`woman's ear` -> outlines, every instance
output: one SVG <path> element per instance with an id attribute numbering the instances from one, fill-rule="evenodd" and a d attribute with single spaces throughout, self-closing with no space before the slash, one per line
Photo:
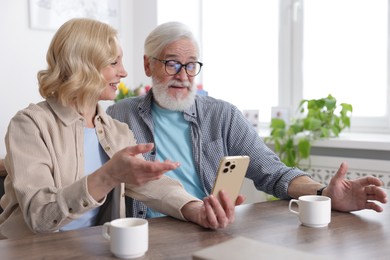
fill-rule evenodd
<path id="1" fill-rule="evenodd" d="M 144 69 L 146 76 L 150 77 L 152 76 L 152 72 L 151 65 L 149 57 L 148 57 L 145 55 L 143 56 L 144 60 Z"/>

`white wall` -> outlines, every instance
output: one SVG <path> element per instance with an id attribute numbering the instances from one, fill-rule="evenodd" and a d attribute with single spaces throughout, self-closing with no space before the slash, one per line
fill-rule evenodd
<path id="1" fill-rule="evenodd" d="M 0 6 L 0 33 L 1 37 L 0 50 L 0 154 L 0 159 L 6 155 L 4 139 L 9 121 L 17 111 L 25 107 L 30 103 L 36 103 L 43 99 L 39 95 L 36 75 L 39 70 L 46 68 L 46 52 L 55 31 L 48 31 L 34 30 L 30 29 L 29 24 L 28 0 L 14 0 L 12 1 L 1 1 Z M 157 24 L 156 11 L 156 0 L 137 0 L 133 1 L 125 0 L 119 0 L 121 12 L 120 33 L 120 39 L 124 53 L 124 64 L 130 76 L 123 80 L 129 86 L 138 86 L 140 83 L 149 84 L 149 79 L 144 75 L 142 62 L 143 48 L 143 43 L 146 36 Z"/>

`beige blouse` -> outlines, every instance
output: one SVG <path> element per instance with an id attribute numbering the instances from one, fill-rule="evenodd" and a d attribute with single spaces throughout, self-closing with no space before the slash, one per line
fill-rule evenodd
<path id="1" fill-rule="evenodd" d="M 61 227 L 75 219 L 87 211 L 102 205 L 105 200 L 98 202 L 91 197 L 87 190 L 87 179 L 84 175 L 83 143 L 84 119 L 72 109 L 62 106 L 52 98 L 37 104 L 33 104 L 17 113 L 10 122 L 6 136 L 6 144 L 7 154 L 5 158 L 5 166 L 8 174 L 5 180 L 5 195 L 0 199 L 0 204 L 4 211 L 0 216 L 0 237 L 15 238 L 35 233 L 52 232 L 58 231 Z M 114 189 L 110 214 L 105 221 L 125 216 L 125 194 L 146 203 L 150 207 L 163 213 L 184 220 L 181 209 L 188 202 L 198 200 L 186 192 L 178 181 L 165 176 L 159 180 L 152 181 L 141 187 L 133 187 L 123 184 Z M 100 143 L 110 158 L 117 151 L 127 146 L 137 144 L 133 134 L 129 129 L 127 125 L 109 117 L 98 104 L 98 114 L 95 118 L 96 131 Z"/>

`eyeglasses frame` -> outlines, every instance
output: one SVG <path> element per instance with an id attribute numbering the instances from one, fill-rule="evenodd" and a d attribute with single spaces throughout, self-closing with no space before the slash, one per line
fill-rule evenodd
<path id="1" fill-rule="evenodd" d="M 167 74 L 171 76 L 174 76 L 180 73 L 183 67 L 184 67 L 186 73 L 189 77 L 193 77 L 197 76 L 200 72 L 203 65 L 203 63 L 198 61 L 190 62 L 183 64 L 178 61 L 174 60 L 167 60 L 159 59 L 155 57 L 151 57 L 155 60 L 159 61 L 164 64 L 164 67 Z M 180 67 L 176 73 L 174 74 L 172 74 L 167 71 L 167 67 L 166 67 L 168 62 L 174 62 L 180 65 Z M 190 63 L 195 63 L 199 64 L 199 71 L 194 75 L 190 75 L 187 70 L 187 65 L 192 64 Z"/>

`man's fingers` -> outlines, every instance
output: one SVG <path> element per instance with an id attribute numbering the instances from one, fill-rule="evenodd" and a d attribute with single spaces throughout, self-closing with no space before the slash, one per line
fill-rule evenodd
<path id="1" fill-rule="evenodd" d="M 213 229 L 217 229 L 218 227 L 218 221 L 213 209 L 211 205 L 210 206 L 210 202 L 209 198 L 205 198 L 204 201 L 204 205 L 206 213 L 206 219 L 207 225 L 205 226 Z"/>
<path id="2" fill-rule="evenodd" d="M 367 201 L 366 206 L 365 204 L 365 209 L 371 209 L 377 212 L 382 212 L 383 210 L 383 208 L 377 204 L 371 201 Z"/>
<path id="3" fill-rule="evenodd" d="M 246 199 L 246 197 L 245 196 L 240 194 L 240 196 L 239 194 L 236 200 L 235 205 L 236 206 L 241 205 Z"/>
<path id="4" fill-rule="evenodd" d="M 222 190 L 220 190 L 218 194 L 219 197 L 221 202 L 222 207 L 226 209 L 230 204 L 231 206 L 231 200 L 229 196 L 226 191 Z"/>
<path id="5" fill-rule="evenodd" d="M 378 178 L 371 176 L 367 176 L 363 178 L 362 178 L 359 180 L 361 185 L 364 186 L 368 186 L 372 185 L 377 186 L 383 186 L 383 182 Z"/>
<path id="6" fill-rule="evenodd" d="M 368 186 L 366 186 L 364 190 L 366 192 L 367 200 L 374 200 L 378 201 L 382 203 L 387 203 L 387 195 L 385 191 L 379 187 L 372 185 Z"/>
<path id="7" fill-rule="evenodd" d="M 343 180 L 345 178 L 348 168 L 347 164 L 344 162 L 342 162 L 337 172 L 336 173 L 334 178 L 337 179 L 341 179 Z"/>

